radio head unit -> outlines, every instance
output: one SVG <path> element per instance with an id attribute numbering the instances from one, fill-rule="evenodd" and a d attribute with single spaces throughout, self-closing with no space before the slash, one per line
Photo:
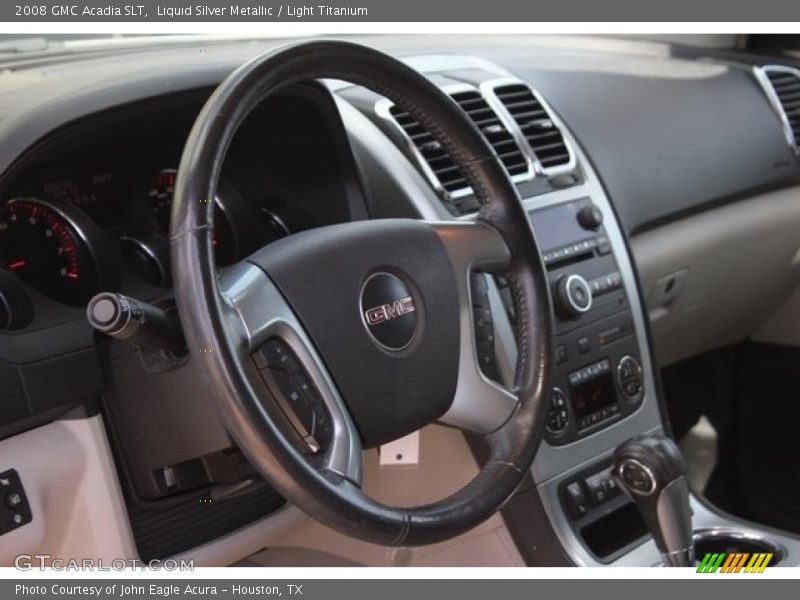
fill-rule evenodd
<path id="1" fill-rule="evenodd" d="M 553 445 L 561 445 L 593 433 L 631 414 L 641 405 L 644 384 L 639 359 L 640 354 L 625 286 L 603 224 L 603 212 L 588 198 L 582 198 L 531 211 L 529 215 L 547 270 L 556 312 L 556 369 L 545 438 Z"/>

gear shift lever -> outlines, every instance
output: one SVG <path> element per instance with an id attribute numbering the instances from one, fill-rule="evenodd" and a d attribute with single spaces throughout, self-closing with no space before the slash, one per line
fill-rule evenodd
<path id="1" fill-rule="evenodd" d="M 669 438 L 662 436 L 639 436 L 631 439 L 618 446 L 614 454 L 613 474 L 619 486 L 636 504 L 654 538 L 665 564 L 672 567 L 693 566 L 694 555 L 688 485 L 683 457 L 676 444 Z"/>

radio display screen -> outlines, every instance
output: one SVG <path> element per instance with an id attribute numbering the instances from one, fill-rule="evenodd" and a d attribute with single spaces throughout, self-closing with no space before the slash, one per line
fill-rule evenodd
<path id="1" fill-rule="evenodd" d="M 576 385 L 570 385 L 572 400 L 577 419 L 579 419 L 612 404 L 616 401 L 616 392 L 613 378 L 610 371 Z"/>
<path id="2" fill-rule="evenodd" d="M 582 240 L 592 235 L 581 227 L 577 220 L 576 213 L 586 201 L 577 201 L 539 210 L 530 212 L 529 217 L 539 246 L 542 251 L 553 249 Z"/>

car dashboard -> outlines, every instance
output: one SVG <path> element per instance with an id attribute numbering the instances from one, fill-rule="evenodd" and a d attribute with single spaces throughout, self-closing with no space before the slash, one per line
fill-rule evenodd
<path id="1" fill-rule="evenodd" d="M 662 232 L 680 220 L 741 210 L 754 228 L 766 217 L 752 216 L 751 205 L 770 201 L 786 222 L 760 256 L 775 265 L 758 302 L 735 305 L 741 327 L 703 343 L 720 345 L 746 335 L 786 297 L 796 280 L 781 275 L 799 248 L 789 229 L 799 221 L 796 193 L 800 162 L 785 138 L 783 121 L 746 59 L 737 64 L 677 48 L 598 41 L 596 47 L 537 46 L 522 38 L 369 39 L 425 74 L 460 105 L 493 147 L 516 186 L 543 254 L 556 312 L 556 362 L 545 436 L 528 479 L 502 512 L 512 537 L 527 564 L 654 564 L 658 554 L 608 474 L 614 447 L 632 436 L 670 430 L 659 382 L 659 367 L 703 348 L 663 340 L 687 319 L 671 291 L 694 288 L 679 278 L 683 268 L 701 274 L 702 265 L 676 263 Z M 48 481 L 33 452 L 17 463 L 11 459 L 52 437 L 80 438 L 81 452 L 109 453 L 105 464 L 90 464 L 98 491 L 109 485 L 106 511 L 123 513 L 119 548 L 147 559 L 181 555 L 205 547 L 214 561 L 232 554 L 212 549 L 249 530 L 279 526 L 289 507 L 232 444 L 192 364 L 191 354 L 171 360 L 96 334 L 85 319 L 85 303 L 99 291 L 115 291 L 171 308 L 169 229 L 172 195 L 184 140 L 213 87 L 238 64 L 274 42 L 213 45 L 198 59 L 198 45 L 26 67 L 5 74 L 17 101 L 8 110 L 0 159 L 0 262 L 3 299 L 25 297 L 5 310 L 1 335 L 0 469 L 15 468 L 24 476 L 34 521 L 0 537 L 0 562 L 13 550 L 36 546 L 53 522 L 47 499 L 71 483 Z M 342 81 L 289 86 L 248 116 L 228 153 L 213 200 L 215 258 L 220 271 L 276 239 L 316 227 L 368 218 L 405 217 L 455 221 L 475 219 L 478 202 L 457 167 L 419 123 L 378 94 Z M 486 379 L 510 384 L 516 357 L 513 308 L 504 278 L 479 275 L 472 280 L 475 337 L 470 341 Z M 694 498 L 695 521 L 708 528 L 730 523 Z M 37 72 L 51 75 L 46 83 L 24 77 Z M 77 434 L 80 422 L 94 419 L 92 426 Z"/>

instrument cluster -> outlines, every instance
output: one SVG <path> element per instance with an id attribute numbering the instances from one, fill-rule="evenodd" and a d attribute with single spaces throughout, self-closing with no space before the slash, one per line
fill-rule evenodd
<path id="1" fill-rule="evenodd" d="M 13 275 L 38 293 L 64 305 L 83 306 L 95 293 L 118 289 L 129 274 L 150 285 L 162 288 L 171 287 L 169 231 L 177 169 L 170 165 L 133 173 L 128 170 L 112 170 L 46 181 L 28 188 L 25 194 L 9 197 L 0 207 L 0 269 Z M 276 208 L 245 199 L 229 182 L 221 180 L 214 201 L 214 226 L 212 242 L 218 266 L 226 266 L 240 260 L 266 244 L 289 234 L 290 230 Z"/>

